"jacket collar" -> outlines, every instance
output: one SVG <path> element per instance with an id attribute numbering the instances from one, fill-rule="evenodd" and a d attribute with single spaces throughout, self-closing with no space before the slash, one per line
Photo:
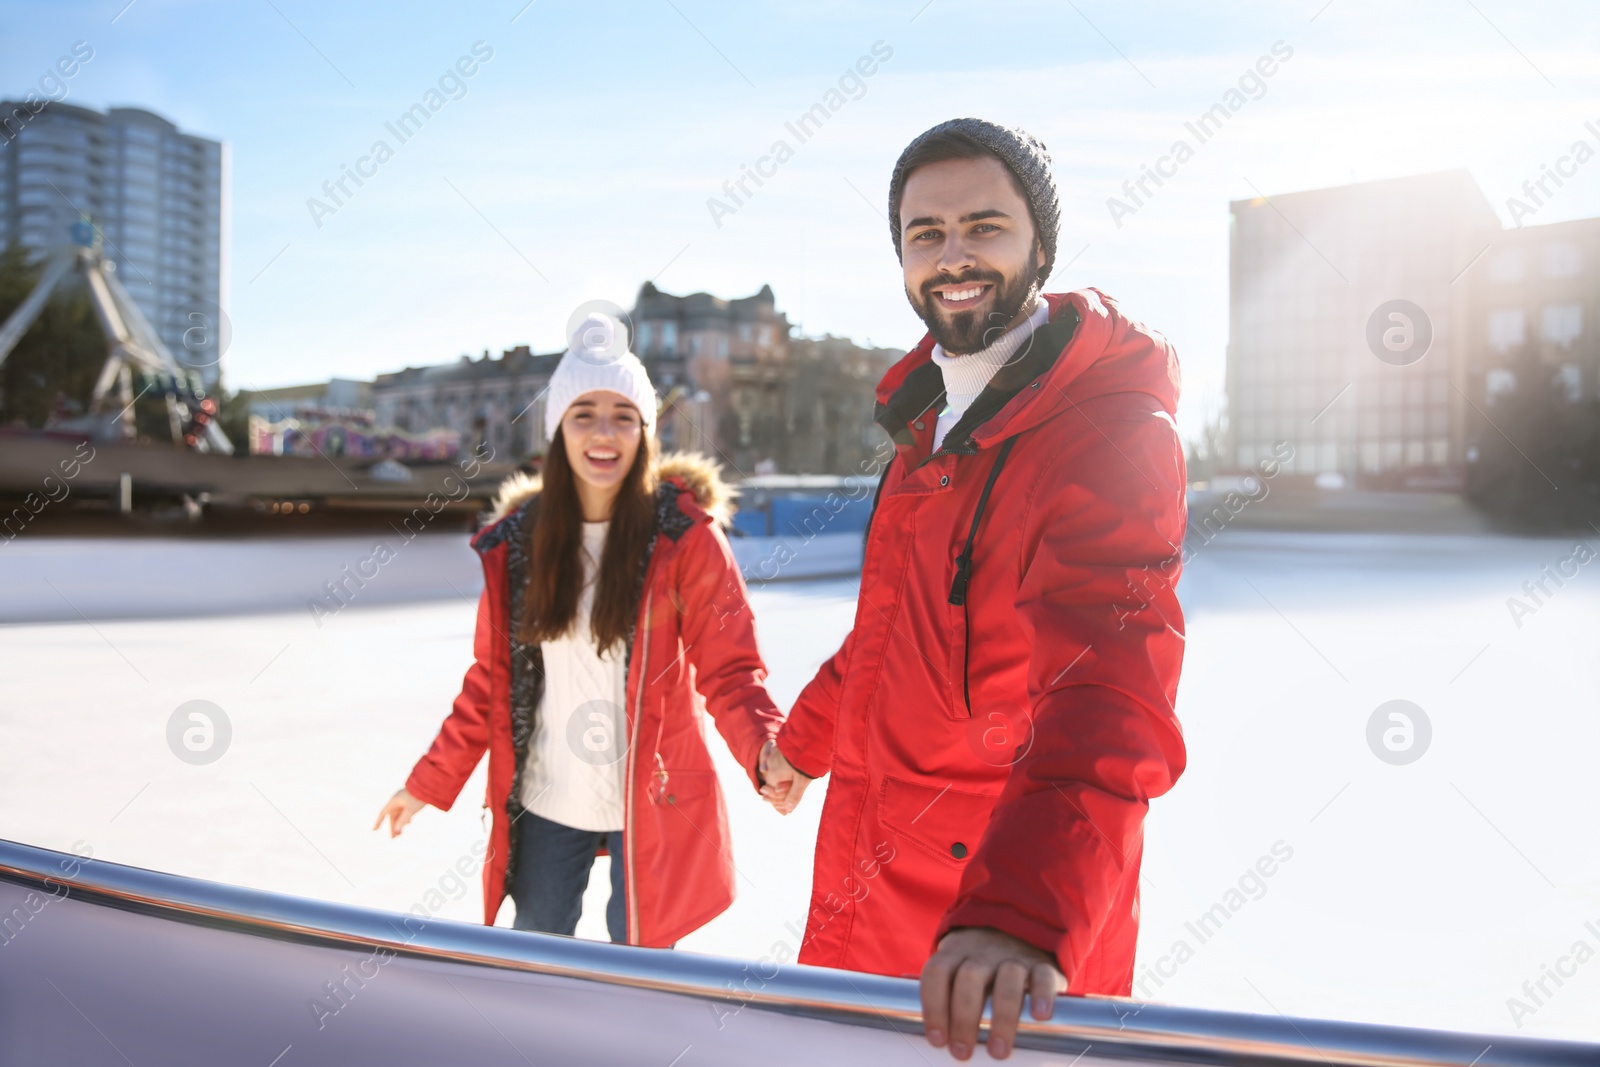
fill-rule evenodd
<path id="1" fill-rule="evenodd" d="M 942 451 L 975 452 L 980 435 L 985 442 L 999 435 L 1000 426 L 992 428 L 986 424 L 1014 398 L 1055 364 L 1074 336 L 1080 318 L 1077 309 L 1058 296 L 1047 296 L 1051 317 L 1028 337 L 1008 362 L 1003 365 L 946 436 Z M 909 424 L 943 404 L 945 395 L 942 371 L 932 362 L 933 338 L 929 335 L 888 373 L 880 386 L 874 418 L 898 446 L 913 446 L 916 441 Z"/>
<path id="2" fill-rule="evenodd" d="M 1156 414 L 1175 418 L 1181 377 L 1175 352 L 1164 338 L 1126 317 L 1113 299 L 1095 288 L 1044 296 L 1050 307 L 1050 320 L 1030 338 L 1030 343 L 1000 372 L 946 437 L 942 451 L 969 453 L 1030 429 L 1093 398 L 1114 393 L 1136 392 L 1148 396 Z M 898 447 L 915 447 L 917 438 L 908 427 L 943 402 L 943 376 L 931 361 L 932 337 L 924 337 L 921 343 L 890 369 L 878 386 L 876 418 Z"/>

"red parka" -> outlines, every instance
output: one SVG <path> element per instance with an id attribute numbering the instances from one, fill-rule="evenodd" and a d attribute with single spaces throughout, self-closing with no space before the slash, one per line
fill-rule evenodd
<path id="1" fill-rule="evenodd" d="M 706 711 L 756 787 L 759 750 L 782 721 L 764 686 L 766 669 L 758 652 L 744 583 L 717 519 L 726 517 L 727 497 L 713 466 L 694 456 L 663 457 L 656 503 L 657 530 L 645 570 L 638 614 L 628 654 L 624 856 L 611 858 L 626 865 L 628 942 L 642 946 L 667 947 L 724 911 L 734 898 L 734 871 L 726 809 L 704 736 L 703 716 Z M 522 812 L 517 788 L 543 690 L 538 646 L 513 649 L 512 636 L 529 567 L 528 538 L 536 513 L 539 482 L 519 476 L 502 489 L 493 520 L 472 541 L 485 569 L 485 586 L 478 605 L 473 662 L 451 713 L 405 785 L 416 798 L 448 811 L 486 749 L 490 758 L 486 804 L 494 817 L 483 882 L 485 922 L 492 925 L 510 885 L 517 854 L 510 823 Z"/>
<path id="2" fill-rule="evenodd" d="M 1129 994 L 1137 932 L 1142 826 L 1149 799 L 1168 790 L 1184 768 L 1185 750 L 1174 707 L 1185 637 L 1175 590 L 1186 520 L 1185 462 L 1174 419 L 1180 380 L 1175 352 L 1165 339 L 1122 315 L 1110 297 L 1090 289 L 1047 297 L 1051 315 L 930 456 L 944 386 L 927 338 L 888 372 L 878 387 L 878 420 L 896 444 L 870 524 L 854 629 L 801 695 L 779 735 L 781 752 L 806 775 L 832 774 L 821 819 L 802 962 L 891 975 L 917 976 L 942 935 L 955 927 L 994 927 L 1054 954 L 1075 994 Z M 975 509 L 992 474 L 994 482 L 974 535 Z"/>

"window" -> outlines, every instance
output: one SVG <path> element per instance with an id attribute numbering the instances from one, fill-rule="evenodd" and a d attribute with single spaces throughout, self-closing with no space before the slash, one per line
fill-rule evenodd
<path id="1" fill-rule="evenodd" d="M 653 332 L 651 323 L 646 322 L 640 325 L 639 330 L 639 338 L 638 343 L 640 352 L 644 353 L 649 351 L 651 346 Z"/>
<path id="2" fill-rule="evenodd" d="M 1485 388 L 1486 400 L 1491 402 L 1496 395 L 1513 392 L 1516 388 L 1516 375 L 1509 370 L 1501 369 L 1492 369 L 1485 375 Z"/>
<path id="3" fill-rule="evenodd" d="M 1579 337 L 1582 331 L 1582 320 L 1581 305 L 1574 303 L 1546 306 L 1542 314 L 1542 335 L 1545 340 L 1563 346 L 1568 346 Z"/>
<path id="4" fill-rule="evenodd" d="M 1490 261 L 1489 274 L 1491 281 L 1499 283 L 1519 282 L 1523 279 L 1525 272 L 1525 257 L 1522 248 L 1509 248 L 1499 253 Z"/>
<path id="5" fill-rule="evenodd" d="M 662 349 L 665 354 L 670 355 L 676 354 L 677 328 L 675 322 L 667 322 L 662 325 Z"/>
<path id="6" fill-rule="evenodd" d="M 1522 345 L 1525 340 L 1525 316 L 1521 308 L 1494 309 L 1489 313 L 1488 332 L 1490 346 L 1501 353 Z"/>
<path id="7" fill-rule="evenodd" d="M 1580 250 L 1571 244 L 1561 242 L 1545 246 L 1543 250 L 1543 273 L 1546 278 L 1559 279 L 1575 277 L 1580 271 L 1582 266 L 1582 256 Z"/>
<path id="8" fill-rule="evenodd" d="M 1582 399 L 1582 372 L 1580 366 L 1570 363 L 1562 365 L 1558 373 L 1557 378 L 1562 387 L 1567 401 L 1576 402 Z"/>

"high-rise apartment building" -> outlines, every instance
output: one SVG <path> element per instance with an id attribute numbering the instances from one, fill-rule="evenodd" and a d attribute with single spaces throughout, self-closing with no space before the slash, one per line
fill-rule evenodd
<path id="1" fill-rule="evenodd" d="M 113 108 L 105 112 L 50 101 L 36 112 L 15 100 L 0 102 L 0 246 L 16 243 L 42 256 L 68 243 L 70 226 L 84 213 L 102 230 L 106 255 L 115 264 L 119 280 L 179 362 L 195 370 L 208 389 L 216 387 L 230 329 L 225 315 L 226 291 L 227 154 L 222 143 L 181 132 L 168 120 L 139 108 Z"/>
<path id="2" fill-rule="evenodd" d="M 1475 305 L 1476 273 L 1493 262 L 1491 248 L 1503 237 L 1499 219 L 1467 171 L 1453 171 L 1237 201 L 1230 204 L 1230 337 L 1226 362 L 1231 460 L 1242 470 L 1273 454 L 1274 441 L 1287 441 L 1294 447 L 1291 474 L 1339 473 L 1347 484 L 1399 488 L 1455 488 L 1463 482 L 1473 393 L 1469 368 L 1487 322 L 1486 309 Z"/>

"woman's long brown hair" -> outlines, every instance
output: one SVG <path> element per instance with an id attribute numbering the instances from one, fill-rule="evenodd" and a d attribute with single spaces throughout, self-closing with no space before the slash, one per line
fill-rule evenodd
<path id="1" fill-rule="evenodd" d="M 571 633 L 575 625 L 583 570 L 580 557 L 582 511 L 562 431 L 558 430 L 548 449 L 544 465 L 537 519 L 530 534 L 530 572 L 518 637 L 525 645 L 554 639 Z M 626 642 L 638 607 L 637 595 L 641 561 L 655 529 L 656 454 L 653 436 L 647 432 L 642 434 L 637 454 L 620 487 L 613 509 L 598 572 L 590 626 L 599 652 L 604 653 Z"/>

